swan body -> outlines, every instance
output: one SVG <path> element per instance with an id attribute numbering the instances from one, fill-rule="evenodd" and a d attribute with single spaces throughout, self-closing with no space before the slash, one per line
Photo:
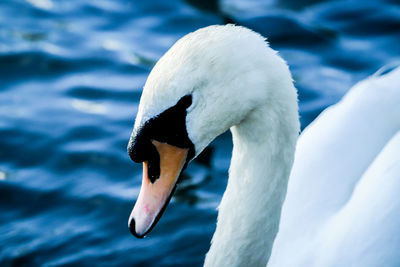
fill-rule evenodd
<path id="1" fill-rule="evenodd" d="M 400 146 L 399 121 L 399 91 L 390 85 L 399 77 L 399 69 L 385 76 L 372 78 L 355 86 L 340 103 L 326 110 L 302 135 L 295 151 L 299 128 L 297 94 L 287 65 L 268 45 L 260 35 L 242 27 L 228 25 L 206 27 L 183 37 L 159 60 L 151 72 L 144 87 L 134 127 L 128 147 L 129 156 L 136 162 L 143 162 L 143 180 L 141 190 L 129 220 L 131 233 L 140 238 L 148 234 L 161 216 L 179 180 L 179 175 L 188 163 L 202 151 L 214 138 L 227 130 L 231 130 L 234 144 L 227 188 L 220 203 L 216 230 L 204 266 L 301 266 L 383 266 L 378 263 L 400 263 L 394 252 L 399 251 L 400 219 L 400 202 L 395 198 L 396 190 L 400 186 L 398 153 Z M 287 189 L 288 193 L 282 210 Z M 294 168 L 290 175 L 294 158 Z"/>
<path id="2" fill-rule="evenodd" d="M 316 120 L 305 129 L 298 140 L 294 164 L 289 181 L 287 195 L 283 208 L 279 232 L 275 241 L 272 255 L 268 266 L 400 266 L 400 199 L 398 195 L 400 186 L 400 67 L 382 76 L 375 75 L 355 85 L 339 103 L 326 109 Z"/>

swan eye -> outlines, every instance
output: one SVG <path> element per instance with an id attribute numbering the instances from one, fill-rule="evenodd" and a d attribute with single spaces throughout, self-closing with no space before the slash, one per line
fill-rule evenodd
<path id="1" fill-rule="evenodd" d="M 191 94 L 183 96 L 180 100 L 179 100 L 175 106 L 181 106 L 179 107 L 183 108 L 187 109 L 192 103 L 192 96 Z"/>
<path id="2" fill-rule="evenodd" d="M 149 178 L 153 183 L 159 176 L 159 155 L 151 141 L 155 140 L 162 143 L 166 143 L 181 148 L 185 148 L 189 149 L 187 160 L 187 163 L 194 155 L 194 146 L 188 136 L 186 125 L 187 108 L 192 104 L 192 95 L 185 95 L 173 106 L 156 116 L 148 120 L 137 132 L 136 136 L 132 136 L 128 146 L 128 154 L 133 161 L 139 163 L 147 161 L 149 165 Z"/>

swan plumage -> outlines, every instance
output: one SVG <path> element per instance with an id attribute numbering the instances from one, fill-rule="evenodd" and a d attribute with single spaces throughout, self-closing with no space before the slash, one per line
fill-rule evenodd
<path id="1" fill-rule="evenodd" d="M 298 140 L 295 160 L 289 181 L 286 199 L 283 207 L 279 232 L 275 241 L 272 255 L 268 266 L 399 266 L 400 260 L 398 253 L 400 249 L 400 199 L 395 196 L 400 187 L 400 159 L 399 155 L 400 115 L 400 67 L 384 75 L 374 75 L 356 84 L 344 97 L 340 102 L 328 108 L 311 124 L 303 132 Z"/>
<path id="2" fill-rule="evenodd" d="M 129 154 L 135 162 L 144 162 L 142 189 L 129 221 L 129 227 L 134 235 L 142 237 L 148 233 L 158 220 L 167 204 L 177 182 L 178 176 L 165 174 L 165 151 L 181 151 L 180 162 L 186 159 L 186 164 L 197 155 L 219 134 L 231 128 L 234 144 L 227 188 L 220 204 L 216 231 L 205 259 L 205 266 L 265 266 L 270 258 L 269 266 L 335 266 L 335 257 L 340 257 L 338 245 L 352 227 L 354 212 L 369 197 L 368 191 L 363 184 L 370 180 L 378 184 L 377 173 L 390 177 L 394 187 L 396 182 L 398 163 L 393 157 L 400 142 L 396 133 L 399 129 L 399 119 L 396 105 L 399 101 L 399 91 L 390 86 L 393 77 L 398 77 L 398 70 L 382 77 L 372 78 L 355 86 L 340 103 L 328 109 L 311 125 L 304 131 L 297 146 L 296 159 L 289 186 L 288 181 L 295 153 L 296 142 L 299 130 L 297 95 L 290 73 L 286 64 L 259 34 L 243 27 L 228 25 L 206 27 L 183 37 L 156 63 L 144 87 L 135 124 L 128 147 Z M 159 188 L 165 184 L 170 186 L 156 202 L 151 202 Z M 182 125 L 173 124 L 174 116 L 179 116 Z M 184 166 L 180 163 L 175 168 L 173 173 L 179 173 Z M 393 159 L 394 169 L 387 166 L 388 158 Z M 280 222 L 282 205 L 288 188 L 288 193 Z M 181 143 L 175 136 L 183 136 L 186 141 Z M 160 164 L 161 171 L 153 168 L 155 162 Z M 386 84 L 378 95 L 375 90 Z M 328 224 L 321 226 L 326 219 L 332 218 Z M 180 129 L 176 134 L 170 125 Z M 315 229 L 320 230 L 320 236 L 315 236 Z M 386 206 L 383 201 L 376 209 Z M 355 258 L 348 262 L 358 264 Z M 336 235 L 333 231 L 343 231 Z M 313 252 L 313 246 L 319 246 Z M 341 261 L 346 262 L 345 256 Z"/>

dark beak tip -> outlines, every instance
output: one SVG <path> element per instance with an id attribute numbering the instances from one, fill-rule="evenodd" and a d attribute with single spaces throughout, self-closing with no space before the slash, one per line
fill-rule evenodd
<path id="1" fill-rule="evenodd" d="M 146 233 L 142 235 L 137 234 L 135 228 L 135 220 L 132 218 L 129 224 L 129 229 L 132 235 L 136 237 L 137 238 L 142 239 L 144 238 Z"/>

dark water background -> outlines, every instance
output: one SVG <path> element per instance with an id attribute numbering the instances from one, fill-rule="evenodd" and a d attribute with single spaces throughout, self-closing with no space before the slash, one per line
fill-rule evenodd
<path id="1" fill-rule="evenodd" d="M 227 1 L 175 0 L 136 1 L 116 0 L 1 0 L 0 5 L 0 266 L 56 266 L 60 265 L 89 266 L 201 266 L 215 227 L 216 208 L 226 185 L 231 146 L 230 134 L 226 134 L 216 140 L 203 158 L 193 163 L 186 172 L 186 177 L 157 227 L 146 240 L 138 240 L 131 236 L 127 227 L 127 220 L 139 191 L 141 179 L 141 166 L 130 161 L 125 150 L 137 110 L 141 89 L 154 62 L 181 36 L 203 26 L 233 22 L 249 27 L 268 37 L 271 45 L 289 62 L 299 92 L 302 124 L 303 128 L 326 107 L 336 102 L 357 81 L 370 75 L 383 66 L 398 61 L 400 57 L 400 1 L 388 0 L 299 1 L 291 0 L 248 1 L 244 0 Z"/>

